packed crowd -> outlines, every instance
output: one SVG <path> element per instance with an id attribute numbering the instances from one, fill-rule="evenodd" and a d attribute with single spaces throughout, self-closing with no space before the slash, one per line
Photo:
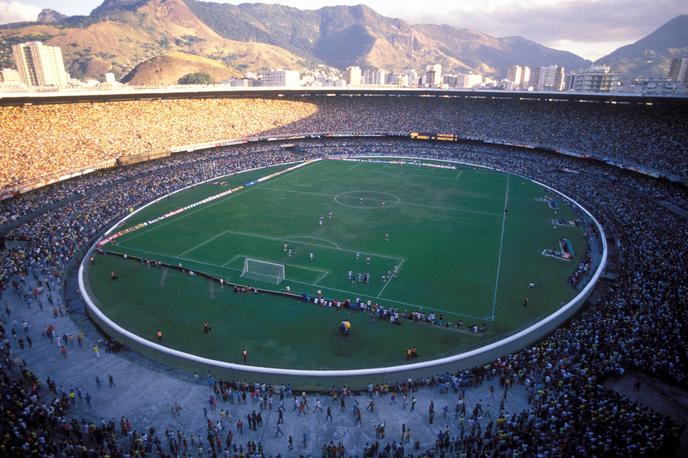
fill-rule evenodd
<path id="1" fill-rule="evenodd" d="M 0 107 L 0 136 L 2 143 L 0 150 L 0 162 L 3 166 L 0 172 L 0 189 L 30 181 L 45 176 L 81 169 L 123 156 L 165 151 L 171 148 L 219 140 L 248 137 L 312 115 L 318 107 L 310 103 L 262 99 L 184 99 L 69 104 L 6 106 Z"/>
<path id="2" fill-rule="evenodd" d="M 269 133 L 320 132 L 427 132 L 456 134 L 460 136 L 491 141 L 542 146 L 561 151 L 612 159 L 625 164 L 637 164 L 684 178 L 688 177 L 688 135 L 683 127 L 686 122 L 686 107 L 658 106 L 646 107 L 605 104 L 545 102 L 489 99 L 463 99 L 415 97 L 330 97 L 317 99 L 318 110 L 315 115 L 280 127 Z"/>
<path id="3" fill-rule="evenodd" d="M 634 403 L 603 386 L 605 379 L 634 370 L 666 382 L 685 387 L 688 383 L 688 293 L 686 256 L 688 229 L 685 219 L 656 204 L 663 201 L 686 207 L 687 198 L 685 189 L 570 158 L 476 145 L 442 145 L 396 140 L 300 141 L 298 158 L 337 154 L 399 154 L 458 160 L 509 170 L 543 182 L 583 202 L 620 243 L 622 259 L 618 278 L 597 302 L 541 342 L 478 369 L 400 384 L 371 387 L 372 398 L 399 399 L 400 416 L 415 413 L 414 391 L 427 388 L 450 394 L 457 401 L 451 426 L 439 431 L 431 450 L 423 450 L 413 437 L 391 440 L 382 438 L 358 451 L 369 456 L 443 455 L 498 456 L 643 456 L 670 453 L 676 445 L 677 426 L 666 417 Z M 43 292 L 22 289 L 27 277 L 43 285 L 54 284 L 65 275 L 65 269 L 91 239 L 131 208 L 193 183 L 236 170 L 293 160 L 297 157 L 276 147 L 243 145 L 213 152 L 181 155 L 169 160 L 106 171 L 55 187 L 60 196 L 42 208 L 51 188 L 20 196 L 21 204 L 3 204 L 2 214 L 11 221 L 13 208 L 33 218 L 10 232 L 9 239 L 23 240 L 27 245 L 1 251 L 0 287 L 19 292 L 29 305 Z M 184 443 L 191 444 L 191 438 L 185 432 L 160 434 L 148 425 L 125 426 L 89 421 L 75 424 L 69 416 L 70 392 L 46 389 L 12 353 L 18 344 L 12 337 L 9 311 L 0 324 L 1 360 L 0 452 L 9 456 L 39 454 L 126 455 L 169 453 L 180 456 Z M 254 456 L 284 452 L 301 438 L 285 438 L 285 449 L 266 451 L 255 441 L 227 446 L 228 435 L 236 436 L 245 425 L 224 421 L 221 434 L 215 420 L 208 420 L 207 437 L 193 439 L 197 455 Z M 256 399 L 255 412 L 281 402 L 284 397 L 303 403 L 303 398 L 279 387 L 238 383 L 217 384 L 210 379 L 209 408 L 214 412 L 220 398 L 228 410 L 234 408 L 227 392 L 232 389 L 232 399 Z M 483 384 L 498 385 L 502 402 L 517 385 L 528 392 L 528 408 L 512 414 L 501 408 L 495 418 L 486 418 L 480 403 L 468 407 L 462 400 L 462 389 Z M 348 390 L 334 389 L 331 401 L 320 410 L 358 402 Z M 362 444 L 323 444 L 323 456 L 337 456 Z M 366 406 L 351 410 L 358 428 L 363 409 L 376 409 L 369 401 Z M 348 117 L 347 131 L 358 129 L 359 115 Z M 685 146 L 672 145 L 671 154 L 678 155 Z M 431 404 L 427 413 L 430 423 L 436 414 Z M 604 130 L 614 137 L 614 122 Z M 447 121 L 428 115 L 438 125 Z M 331 113 L 334 122 L 344 116 Z"/>
<path id="4" fill-rule="evenodd" d="M 275 134 L 300 134 L 306 132 L 406 132 L 417 131 L 442 132 L 483 139 L 536 145 L 613 159 L 626 164 L 638 164 L 684 178 L 688 178 L 688 135 L 685 128 L 685 108 L 668 106 L 643 106 L 478 99 L 462 99 L 407 97 L 313 97 L 290 100 L 249 99 L 165 100 L 0 107 L 0 122 L 3 146 L 0 150 L 0 163 L 8 165 L 0 171 L 0 189 L 50 175 L 80 169 L 122 156 L 164 151 L 170 148 L 206 142 Z"/>

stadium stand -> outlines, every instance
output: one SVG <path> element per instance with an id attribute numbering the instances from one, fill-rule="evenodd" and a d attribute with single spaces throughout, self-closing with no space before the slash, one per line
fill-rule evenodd
<path id="1" fill-rule="evenodd" d="M 0 161 L 12 167 L 4 167 L 0 176 L 0 189 L 19 185 L 44 177 L 99 165 L 106 161 L 122 157 L 163 153 L 172 147 L 262 135 L 320 132 L 404 132 L 421 131 L 454 133 L 466 137 L 539 146 L 615 160 L 625 164 L 639 165 L 688 179 L 688 135 L 685 128 L 685 108 L 668 105 L 649 106 L 483 99 L 456 99 L 432 97 L 379 97 L 305 97 L 291 100 L 251 99 L 184 99 L 7 106 L 0 109 L 0 122 L 3 127 L 4 146 L 0 151 Z"/>
<path id="2" fill-rule="evenodd" d="M 441 144 L 389 138 L 331 139 L 296 140 L 298 152 L 281 150 L 277 144 L 249 144 L 176 155 L 127 167 L 108 169 L 26 193 L 0 203 L 0 228 L 8 241 L 0 253 L 0 288 L 4 307 L 0 329 L 0 432 L 0 456 L 132 456 L 154 454 L 181 455 L 194 440 L 191 431 L 163 432 L 154 425 L 93 418 L 79 420 L 69 414 L 76 404 L 74 390 L 52 380 L 60 374 L 37 378 L 22 360 L 31 350 L 25 344 L 27 335 L 53 342 L 69 325 L 57 319 L 57 329 L 39 333 L 40 314 L 69 314 L 61 292 L 79 255 L 96 235 L 129 210 L 184 186 L 241 169 L 341 152 L 409 155 L 462 160 L 520 173 L 560 190 L 586 205 L 618 241 L 620 259 L 618 277 L 590 307 L 538 344 L 474 370 L 372 388 L 387 399 L 392 393 L 429 393 L 430 400 L 459 399 L 467 388 L 498 385 L 498 397 L 520 388 L 527 393 L 527 407 L 515 412 L 501 406 L 496 417 L 483 420 L 482 407 L 463 407 L 459 426 L 408 442 L 379 438 L 373 443 L 317 444 L 324 456 L 364 455 L 369 456 L 445 455 L 508 456 L 669 456 L 678 450 L 681 428 L 674 420 L 634 402 L 605 387 L 605 381 L 633 370 L 666 383 L 686 388 L 688 381 L 688 298 L 686 248 L 688 229 L 684 216 L 667 208 L 688 208 L 688 196 L 684 187 L 580 159 L 518 148 L 459 143 Z M 377 99 L 326 98 L 306 103 L 288 101 L 275 112 L 273 102 L 258 101 L 259 109 L 249 107 L 250 117 L 234 109 L 222 115 L 199 102 L 194 114 L 206 113 L 201 122 L 233 119 L 237 127 L 217 133 L 218 137 L 301 132 L 442 131 L 527 144 L 533 143 L 592 152 L 687 176 L 685 110 L 626 107 L 538 104 L 476 100 L 454 104 L 448 99 Z M 108 129 L 89 131 L 88 117 L 72 115 L 72 123 L 83 127 L 64 134 L 56 124 L 17 131 L 21 115 L 41 122 L 40 110 L 51 110 L 51 116 L 93 108 L 71 105 L 0 108 L 4 135 L 12 135 L 11 148 L 2 159 L 5 186 L 70 166 L 70 150 L 81 145 L 79 166 L 123 153 L 144 154 L 151 139 L 178 126 L 168 123 L 159 131 L 155 124 L 178 116 L 190 122 L 181 102 L 164 102 L 165 110 L 142 108 L 147 102 L 131 103 L 131 109 L 97 107 L 94 113 L 107 112 L 113 130 L 128 131 L 124 118 L 136 119 L 140 135 L 112 152 L 107 141 L 88 143 L 86 139 L 105 134 Z M 252 456 L 275 455 L 283 449 L 265 450 L 251 438 L 247 442 L 232 422 L 224 427 L 213 410 L 203 428 L 201 455 Z M 285 387 L 213 381 L 208 393 L 221 399 L 230 391 L 265 398 L 285 393 Z M 196 136 L 193 128 L 183 136 L 174 135 L 172 140 L 194 143 L 216 135 L 212 128 Z M 333 390 L 350 403 L 361 396 L 340 388 Z M 97 334 L 86 336 L 85 351 L 102 342 Z M 33 331 L 21 330 L 16 316 L 28 317 Z M 227 446 L 229 430 L 236 436 L 233 445 Z M 3 166 L 26 158 L 10 171 Z M 278 121 L 294 108 L 288 123 Z"/>

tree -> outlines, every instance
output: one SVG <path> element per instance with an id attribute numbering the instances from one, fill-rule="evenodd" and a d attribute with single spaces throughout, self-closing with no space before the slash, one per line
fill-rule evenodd
<path id="1" fill-rule="evenodd" d="M 198 73 L 192 73 L 182 76 L 176 83 L 184 85 L 191 84 L 213 84 L 214 82 L 210 75 L 206 73 L 196 72 Z"/>

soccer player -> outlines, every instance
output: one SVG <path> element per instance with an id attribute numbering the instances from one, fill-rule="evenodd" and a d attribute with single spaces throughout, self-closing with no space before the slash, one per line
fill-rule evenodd
<path id="1" fill-rule="evenodd" d="M 286 253 L 288 249 L 288 244 L 285 243 L 283 246 L 283 251 Z"/>
<path id="2" fill-rule="evenodd" d="M 385 235 L 385 241 L 389 241 L 390 240 L 389 235 L 387 232 Z"/>
<path id="3" fill-rule="evenodd" d="M 246 349 L 245 348 L 242 350 L 242 354 L 243 362 L 246 363 L 247 363 L 248 353 Z"/>
<path id="4" fill-rule="evenodd" d="M 309 252 L 309 257 L 312 262 L 314 258 L 314 256 L 313 252 Z"/>
<path id="5" fill-rule="evenodd" d="M 529 301 L 528 297 L 526 297 L 528 296 L 524 297 L 523 302 L 523 307 L 526 307 L 528 305 Z"/>

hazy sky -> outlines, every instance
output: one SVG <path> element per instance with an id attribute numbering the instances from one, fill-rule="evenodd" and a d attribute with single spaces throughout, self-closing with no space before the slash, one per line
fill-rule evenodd
<path id="1" fill-rule="evenodd" d="M 444 23 L 477 31 L 500 37 L 514 35 L 519 35 L 555 48 L 568 50 L 593 60 L 610 52 L 622 45 L 636 41 L 679 14 L 688 14 L 688 1 L 684 0 L 423 0 L 285 0 L 275 2 L 269 1 L 264 3 L 279 3 L 306 9 L 315 9 L 326 5 L 364 3 L 386 16 L 401 18 L 411 23 Z M 103 0 L 0 0 L 0 23 L 35 19 L 41 8 L 51 8 L 68 15 L 87 14 Z M 227 3 L 242 3 L 234 0 L 214 0 Z"/>

